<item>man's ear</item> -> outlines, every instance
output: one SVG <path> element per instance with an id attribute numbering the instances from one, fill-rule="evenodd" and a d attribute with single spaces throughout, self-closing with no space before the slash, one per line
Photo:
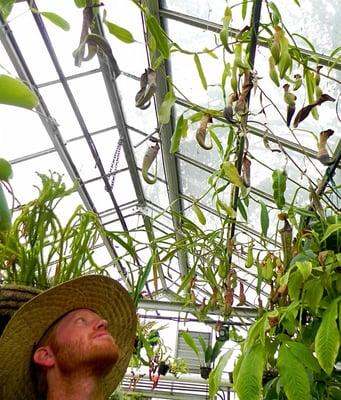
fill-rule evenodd
<path id="1" fill-rule="evenodd" d="M 55 364 L 55 358 L 53 353 L 50 347 L 48 346 L 42 346 L 35 350 L 35 351 L 33 355 L 33 359 L 34 363 L 43 367 L 50 368 L 54 366 Z"/>

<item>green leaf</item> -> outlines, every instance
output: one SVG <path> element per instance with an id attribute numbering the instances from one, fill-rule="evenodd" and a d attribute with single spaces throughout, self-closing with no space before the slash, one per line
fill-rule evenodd
<path id="1" fill-rule="evenodd" d="M 272 18 L 274 25 L 278 25 L 279 23 L 282 19 L 281 15 L 276 5 L 271 1 L 269 4 L 269 8 L 271 9 L 272 13 Z"/>
<path id="2" fill-rule="evenodd" d="M 296 272 L 291 273 L 288 282 L 288 290 L 291 300 L 295 300 L 299 299 L 300 293 L 302 287 L 303 281 L 302 274 L 298 271 L 294 271 Z"/>
<path id="3" fill-rule="evenodd" d="M 1 184 L 0 185 L 0 232 L 7 231 L 11 226 L 11 215 L 6 198 Z"/>
<path id="4" fill-rule="evenodd" d="M 86 0 L 74 0 L 75 5 L 79 8 L 83 8 L 86 7 Z"/>
<path id="5" fill-rule="evenodd" d="M 183 338 L 185 342 L 194 352 L 197 356 L 199 359 L 199 350 L 192 336 L 188 333 L 184 331 L 180 333 Z"/>
<path id="6" fill-rule="evenodd" d="M 107 27 L 110 33 L 118 39 L 125 43 L 133 43 L 135 40 L 133 36 L 129 31 L 124 28 L 106 20 L 104 20 L 104 23 Z"/>
<path id="7" fill-rule="evenodd" d="M 12 10 L 14 4 L 16 0 L 0 0 L 0 11 L 4 18 L 6 20 L 10 14 Z"/>
<path id="8" fill-rule="evenodd" d="M 166 124 L 169 122 L 171 113 L 171 109 L 176 101 L 176 97 L 172 89 L 170 89 L 166 94 L 162 103 L 159 110 L 159 120 L 161 124 Z"/>
<path id="9" fill-rule="evenodd" d="M 264 368 L 265 360 L 265 354 L 264 347 L 259 344 L 253 346 L 244 354 L 236 379 L 235 383 L 234 388 L 238 396 L 239 400 L 258 400 L 261 398 L 262 378 Z"/>
<path id="10" fill-rule="evenodd" d="M 338 315 L 337 302 L 338 299 L 335 299 L 329 306 L 323 315 L 321 324 L 317 332 L 315 340 L 315 349 L 317 358 L 323 370 L 329 375 L 331 374 L 336 361 L 336 358 L 340 348 L 340 333 L 336 321 Z"/>
<path id="11" fill-rule="evenodd" d="M 11 105 L 25 108 L 32 109 L 38 105 L 38 99 L 34 92 L 29 89 L 22 81 L 15 79 L 7 75 L 0 75 L 0 103 L 3 104 Z"/>
<path id="12" fill-rule="evenodd" d="M 178 288 L 177 293 L 181 293 L 184 289 L 188 287 L 190 282 L 194 276 L 196 272 L 196 266 L 194 265 L 191 269 L 186 275 L 182 277 L 182 281 L 180 287 Z"/>
<path id="13" fill-rule="evenodd" d="M 233 353 L 233 349 L 231 349 L 225 353 L 219 360 L 217 365 L 211 372 L 209 376 L 209 395 L 211 399 L 214 399 L 216 394 L 218 391 L 220 387 L 222 376 L 224 369 L 226 366 Z"/>
<path id="14" fill-rule="evenodd" d="M 198 206 L 196 202 L 193 202 L 192 207 L 193 210 L 197 217 L 199 222 L 203 225 L 207 224 L 206 223 L 206 219 L 202 211 L 199 206 Z"/>
<path id="15" fill-rule="evenodd" d="M 281 170 L 275 169 L 277 170 L 274 170 L 272 175 L 272 179 L 273 197 L 278 208 L 281 209 L 284 207 L 285 203 L 285 199 L 284 195 L 286 188 L 286 183 L 287 175 L 285 171 L 286 170 Z"/>
<path id="16" fill-rule="evenodd" d="M 310 385 L 308 376 L 307 372 L 304 367 L 296 358 L 290 351 L 286 343 L 284 343 L 280 348 L 278 358 L 278 363 L 277 363 L 280 374 L 283 387 L 288 400 L 311 400 Z"/>
<path id="17" fill-rule="evenodd" d="M 303 281 L 306 281 L 310 275 L 312 270 L 312 263 L 309 261 L 301 261 L 303 262 L 297 261 L 295 264 L 302 275 L 303 279 Z"/>
<path id="18" fill-rule="evenodd" d="M 241 200 L 240 199 L 239 197 L 237 200 L 237 205 L 238 209 L 245 221 L 249 220 L 248 219 L 247 211 L 246 210 Z"/>
<path id="19" fill-rule="evenodd" d="M 145 285 L 152 267 L 153 263 L 153 259 L 154 255 L 152 255 L 149 259 L 145 268 L 142 267 L 139 271 L 138 279 L 134 289 L 133 296 L 133 301 L 135 306 L 137 306 L 139 302 L 140 298 L 140 295 Z"/>
<path id="20" fill-rule="evenodd" d="M 266 205 L 265 204 L 263 201 L 260 201 L 261 209 L 260 217 L 261 219 L 261 223 L 262 235 L 266 238 L 269 225 L 269 216 Z"/>
<path id="21" fill-rule="evenodd" d="M 305 283 L 304 288 L 304 304 L 314 313 L 316 312 L 317 308 L 319 305 L 322 298 L 324 289 L 322 285 L 321 279 L 312 279 Z"/>
<path id="22" fill-rule="evenodd" d="M 297 33 L 293 33 L 292 36 L 296 36 L 298 37 L 306 43 L 313 54 L 312 55 L 312 56 L 317 63 L 319 63 L 319 58 L 313 45 L 306 37 L 301 35 Z"/>
<path id="23" fill-rule="evenodd" d="M 320 367 L 318 362 L 316 358 L 312 355 L 312 350 L 309 348 L 304 344 L 300 342 L 290 341 L 286 342 L 285 343 L 289 350 L 291 354 L 293 354 L 300 363 L 301 363 L 307 368 L 317 373 L 320 371 Z"/>
<path id="24" fill-rule="evenodd" d="M 157 20 L 153 15 L 147 13 L 146 18 L 146 24 L 148 29 L 153 36 L 156 42 L 156 46 L 157 48 L 160 52 L 164 59 L 168 59 L 170 55 L 169 45 L 167 37 L 165 32 L 161 27 Z"/>
<path id="25" fill-rule="evenodd" d="M 211 139 L 213 140 L 216 145 L 218 149 L 219 154 L 223 159 L 224 153 L 223 147 L 220 141 L 214 131 L 211 127 L 208 127 L 207 129 L 210 134 Z"/>
<path id="26" fill-rule="evenodd" d="M 222 165 L 222 170 L 224 173 L 224 175 L 230 182 L 236 186 L 240 187 L 244 186 L 243 180 L 239 174 L 237 169 L 234 164 L 230 161 L 224 161 Z"/>
<path id="27" fill-rule="evenodd" d="M 202 68 L 199 56 L 196 53 L 194 56 L 194 61 L 200 78 L 202 85 L 205 90 L 207 90 L 207 82 Z"/>
<path id="28" fill-rule="evenodd" d="M 51 22 L 65 31 L 69 31 L 70 29 L 70 24 L 63 18 L 57 14 L 56 14 L 52 12 L 44 12 L 39 12 L 39 14 L 40 14 Z"/>
<path id="29" fill-rule="evenodd" d="M 245 19 L 247 11 L 248 1 L 249 0 L 242 0 L 242 16 L 243 20 Z"/>
<path id="30" fill-rule="evenodd" d="M 340 232 L 341 230 L 341 223 L 337 223 L 329 225 L 323 237 L 322 237 L 321 241 L 324 241 L 335 232 Z"/>
<path id="31" fill-rule="evenodd" d="M 170 153 L 173 154 L 178 151 L 180 145 L 181 139 L 181 138 L 186 136 L 188 128 L 188 120 L 184 118 L 183 113 L 178 119 L 176 125 L 175 130 L 172 136 L 171 140 Z"/>
<path id="32" fill-rule="evenodd" d="M 218 59 L 217 55 L 211 50 L 205 47 L 203 50 L 203 52 L 207 54 L 213 58 L 216 59 Z"/>

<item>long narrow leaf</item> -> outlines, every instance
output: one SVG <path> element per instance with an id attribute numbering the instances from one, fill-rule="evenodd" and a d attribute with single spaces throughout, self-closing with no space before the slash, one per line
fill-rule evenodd
<path id="1" fill-rule="evenodd" d="M 140 299 L 140 294 L 144 287 L 147 280 L 153 264 L 153 254 L 148 261 L 147 264 L 144 269 L 140 270 L 138 280 L 135 287 L 133 294 L 133 301 L 136 308 Z"/>
<path id="2" fill-rule="evenodd" d="M 194 61 L 200 78 L 202 85 L 205 90 L 207 90 L 207 83 L 205 75 L 203 71 L 199 56 L 196 53 L 194 56 Z"/>
<path id="3" fill-rule="evenodd" d="M 170 55 L 169 45 L 167 37 L 164 31 L 161 27 L 156 18 L 152 15 L 148 14 L 146 17 L 146 24 L 148 29 L 153 36 L 155 40 L 157 49 L 159 50 L 164 59 L 168 59 Z"/>

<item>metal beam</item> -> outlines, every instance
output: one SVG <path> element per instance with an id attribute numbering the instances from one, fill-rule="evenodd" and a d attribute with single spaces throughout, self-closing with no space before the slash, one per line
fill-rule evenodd
<path id="1" fill-rule="evenodd" d="M 171 117 L 171 123 L 166 124 L 161 127 L 160 131 L 161 145 L 161 149 L 163 157 L 165 173 L 167 184 L 168 194 L 171 210 L 178 214 L 182 213 L 183 206 L 179 194 L 180 185 L 178 172 L 178 165 L 174 155 L 170 153 L 171 139 L 173 132 L 173 128 L 175 121 L 174 113 L 172 110 Z M 155 97 L 157 109 L 159 109 L 161 105 L 165 95 L 168 91 L 168 86 L 165 78 L 170 72 L 171 69 L 169 61 L 165 61 L 157 70 L 157 91 Z M 156 0 L 146 0 L 146 4 L 149 10 L 158 20 L 161 24 L 159 12 L 159 2 Z M 181 275 L 185 275 L 188 271 L 187 260 L 186 254 L 181 251 L 178 253 L 179 261 L 179 266 Z M 180 222 L 178 217 L 172 212 L 172 218 L 175 232 L 178 233 L 180 226 Z"/>
<path id="2" fill-rule="evenodd" d="M 196 308 L 194 306 L 188 305 L 182 302 L 149 300 L 141 300 L 138 305 L 138 308 L 151 311 L 155 311 L 157 310 L 191 313 L 193 314 L 196 312 Z M 231 317 L 252 318 L 256 318 L 258 314 L 257 308 L 245 307 L 232 307 Z M 208 313 L 208 315 L 221 315 L 220 310 L 213 310 Z"/>

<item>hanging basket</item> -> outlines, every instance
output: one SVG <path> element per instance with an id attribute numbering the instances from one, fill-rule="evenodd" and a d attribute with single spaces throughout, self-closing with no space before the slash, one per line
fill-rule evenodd
<path id="1" fill-rule="evenodd" d="M 159 365 L 158 370 L 159 375 L 166 375 L 169 369 L 169 365 L 162 361 L 161 361 Z"/>
<path id="2" fill-rule="evenodd" d="M 200 369 L 200 374 L 203 379 L 207 380 L 209 377 L 209 375 L 212 369 L 211 367 L 203 366 L 201 366 Z"/>
<path id="3" fill-rule="evenodd" d="M 34 297 L 42 291 L 38 289 L 33 287 L 15 285 L 7 285 L 0 288 L 0 335 L 1 335 L 7 324 L 15 312 L 25 303 Z"/>

